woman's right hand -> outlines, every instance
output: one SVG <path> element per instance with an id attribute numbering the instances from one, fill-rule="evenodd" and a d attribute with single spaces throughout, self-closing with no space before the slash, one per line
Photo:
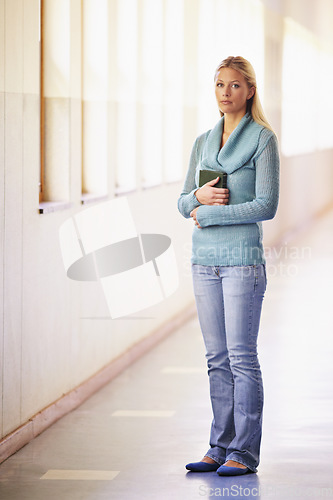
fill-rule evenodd
<path id="1" fill-rule="evenodd" d="M 226 188 L 215 188 L 214 185 L 218 182 L 219 178 L 219 177 L 210 181 L 205 184 L 194 193 L 197 199 L 201 204 L 208 205 L 224 205 L 228 204 L 229 196 L 229 190 Z"/>

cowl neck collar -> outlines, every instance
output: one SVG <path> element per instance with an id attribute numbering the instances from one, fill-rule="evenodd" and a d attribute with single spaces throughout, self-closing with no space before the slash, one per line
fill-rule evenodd
<path id="1" fill-rule="evenodd" d="M 248 162 L 255 152 L 258 146 L 260 133 L 264 127 L 254 121 L 250 113 L 246 113 L 237 126 L 230 135 L 223 148 L 220 148 L 222 135 L 224 126 L 224 115 L 218 122 L 208 135 L 203 152 L 202 161 L 202 169 L 220 170 L 229 174 L 233 172 Z"/>

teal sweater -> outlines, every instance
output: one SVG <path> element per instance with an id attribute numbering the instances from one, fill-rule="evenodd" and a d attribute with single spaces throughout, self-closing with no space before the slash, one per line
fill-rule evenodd
<path id="1" fill-rule="evenodd" d="M 279 193 L 279 157 L 276 136 L 268 129 L 256 123 L 248 112 L 231 134 L 221 150 L 220 146 L 224 123 L 223 116 L 213 129 L 199 136 L 194 143 L 183 190 L 178 201 L 178 209 L 185 218 L 189 218 L 192 210 L 198 206 L 197 219 L 201 227 L 193 226 L 191 263 L 211 266 L 243 266 L 265 263 L 263 244 L 262 221 L 274 218 L 277 209 Z M 199 169 L 227 172 L 227 186 L 229 190 L 229 205 L 202 205 L 197 199 L 194 193 L 198 188 Z"/>

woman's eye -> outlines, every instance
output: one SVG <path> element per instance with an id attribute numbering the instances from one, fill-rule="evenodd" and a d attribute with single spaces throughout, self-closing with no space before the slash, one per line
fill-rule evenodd
<path id="1" fill-rule="evenodd" d="M 239 85 L 237 84 L 233 84 L 234 89 L 235 88 L 239 88 Z"/>
<path id="2" fill-rule="evenodd" d="M 217 87 L 221 87 L 224 85 L 221 83 L 217 83 Z"/>

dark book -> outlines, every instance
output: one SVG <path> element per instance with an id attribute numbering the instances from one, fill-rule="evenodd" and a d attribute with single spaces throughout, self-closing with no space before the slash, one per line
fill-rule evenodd
<path id="1" fill-rule="evenodd" d="M 199 175 L 199 187 L 201 187 L 208 182 L 219 177 L 219 181 L 212 187 L 223 188 L 227 188 L 227 174 L 223 172 L 214 171 L 210 170 L 200 170 Z"/>

